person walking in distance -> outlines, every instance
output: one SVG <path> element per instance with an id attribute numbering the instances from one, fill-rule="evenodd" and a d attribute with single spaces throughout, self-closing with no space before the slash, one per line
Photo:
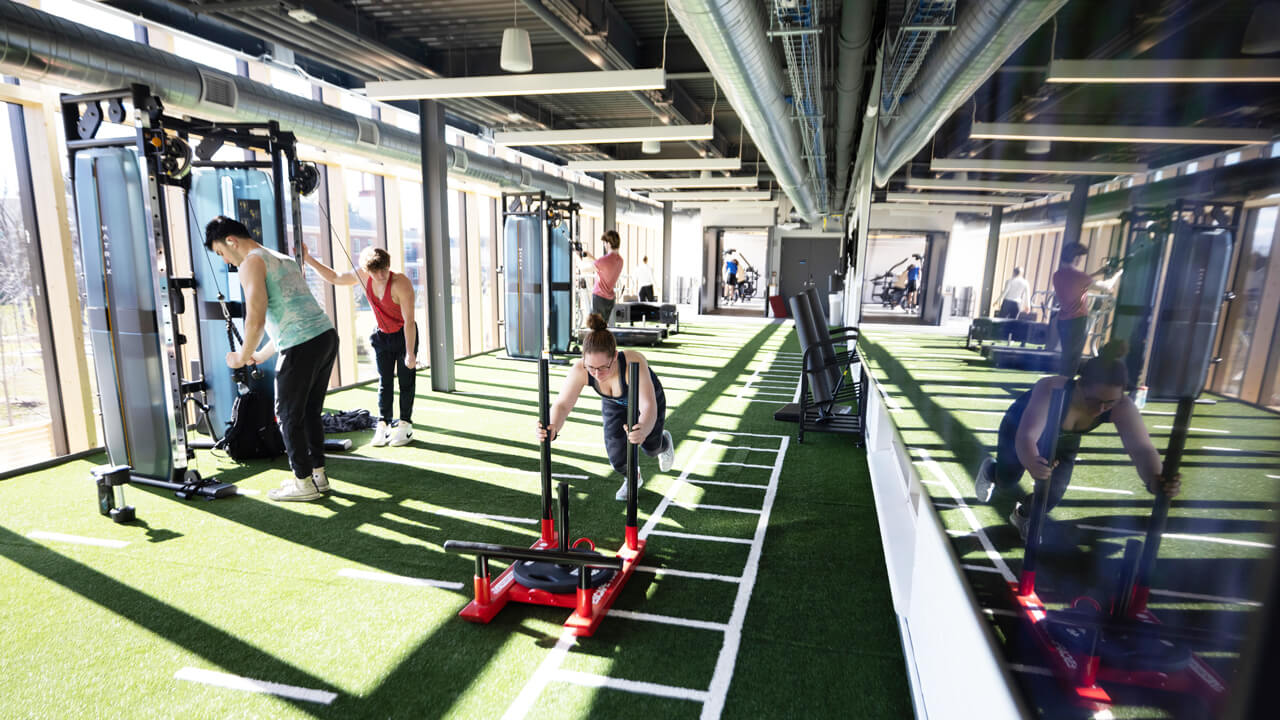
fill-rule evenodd
<path id="1" fill-rule="evenodd" d="M 582 254 L 584 258 L 592 260 L 596 271 L 596 278 L 592 293 L 592 312 L 600 314 L 607 324 L 611 319 L 613 308 L 616 302 L 615 287 L 623 269 L 624 261 L 618 251 L 621 241 L 618 232 L 612 229 L 604 232 L 600 238 L 605 247 L 605 254 L 598 258 L 593 257 L 590 252 L 584 250 Z"/>
<path id="2" fill-rule="evenodd" d="M 1022 276 L 1021 268 L 1015 267 L 1002 295 L 1001 307 L 996 314 L 996 318 L 1016 319 L 1021 311 L 1029 306 L 1030 288 L 1029 284 Z"/>
<path id="3" fill-rule="evenodd" d="M 326 282 L 338 286 L 361 285 L 373 311 L 377 325 L 369 340 L 379 376 L 378 393 L 380 418 L 371 444 L 375 447 L 407 445 L 412 437 L 412 413 L 416 390 L 416 355 L 418 348 L 417 322 L 412 320 L 415 301 L 414 287 L 408 277 L 390 270 L 390 254 L 380 248 L 365 248 L 360 254 L 358 266 L 340 274 L 306 252 L 304 243 L 303 258 Z M 398 377 L 400 399 L 398 418 L 393 418 L 394 383 Z"/>
<path id="4" fill-rule="evenodd" d="M 738 276 L 739 265 L 734 254 L 733 250 L 726 251 L 724 297 L 725 300 L 733 300 L 736 293 L 737 286 L 739 281 Z"/>
<path id="5" fill-rule="evenodd" d="M 648 263 L 648 257 L 644 256 L 640 265 L 636 271 L 636 280 L 639 288 L 638 295 L 639 302 L 655 302 L 654 285 L 654 276 L 652 267 Z"/>
<path id="6" fill-rule="evenodd" d="M 331 488 L 325 470 L 324 437 L 321 415 L 332 367 L 337 356 L 338 338 L 330 320 L 310 292 L 301 269 L 293 257 L 267 249 L 254 240 L 249 230 L 242 223 L 221 215 L 206 225 L 204 246 L 235 268 L 244 294 L 245 316 L 242 349 L 227 353 L 226 364 L 232 369 L 264 362 L 279 351 L 275 382 L 275 409 L 293 475 L 267 494 L 274 501 L 307 501 L 319 498 Z M 256 349 L 265 332 L 271 339 L 262 349 Z"/>

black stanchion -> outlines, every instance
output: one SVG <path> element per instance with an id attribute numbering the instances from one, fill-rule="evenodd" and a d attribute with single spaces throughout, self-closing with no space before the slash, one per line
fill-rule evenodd
<path id="1" fill-rule="evenodd" d="M 626 523 L 628 528 L 637 527 L 638 464 L 638 444 L 628 443 L 627 448 L 627 512 Z M 637 363 L 628 363 L 628 428 L 634 428 L 638 422 L 638 398 L 639 368 Z"/>
<path id="2" fill-rule="evenodd" d="M 1032 506 L 1029 510 L 1029 518 L 1027 535 L 1021 574 L 1019 580 L 1018 593 L 1025 596 L 1034 592 L 1035 575 L 1040 537 L 1040 533 L 1047 510 L 1050 479 L 1035 481 Z M 1041 457 L 1053 466 L 1058 437 L 1060 433 L 1063 415 L 1065 411 L 1065 391 L 1061 389 L 1052 390 L 1044 431 L 1036 444 Z"/>

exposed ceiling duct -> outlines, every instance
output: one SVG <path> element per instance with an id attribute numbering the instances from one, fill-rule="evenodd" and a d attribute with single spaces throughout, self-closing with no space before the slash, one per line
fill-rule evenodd
<path id="1" fill-rule="evenodd" d="M 818 221 L 818 206 L 803 158 L 802 144 L 792 118 L 793 112 L 786 102 L 782 74 L 765 34 L 758 4 L 747 0 L 670 0 L 670 8 L 720 86 L 775 176 L 782 190 L 791 200 L 797 214 L 810 224 Z"/>
<path id="2" fill-rule="evenodd" d="M 125 87 L 136 82 L 149 86 L 169 108 L 213 120 L 244 122 L 276 121 L 306 143 L 326 149 L 338 149 L 378 161 L 420 164 L 420 144 L 418 134 L 270 87 L 244 77 L 229 74 L 194 63 L 190 60 L 57 17 L 9 0 L 0 0 L 0 74 L 88 91 Z M 544 190 L 557 197 L 572 197 L 583 205 L 603 207 L 603 191 L 451 145 L 447 162 L 450 174 L 513 188 Z M 620 211 L 655 215 L 656 206 L 631 198 L 618 197 Z"/>
<path id="3" fill-rule="evenodd" d="M 882 117 L 875 152 L 874 183 L 882 188 L 893 174 L 925 146 L 943 124 L 1028 37 L 1063 6 L 1067 0 L 986 0 L 966 3 L 955 28 L 927 57 L 908 98 L 903 99 L 894 118 Z"/>
<path id="4" fill-rule="evenodd" d="M 859 102 L 863 93 L 865 70 L 865 60 L 870 41 L 875 0 L 845 0 L 841 12 L 841 24 L 838 42 L 839 48 L 836 86 L 837 100 L 835 133 L 836 147 L 836 181 L 834 201 L 839 204 L 844 203 L 848 178 L 851 170 L 853 140 L 859 117 Z"/>

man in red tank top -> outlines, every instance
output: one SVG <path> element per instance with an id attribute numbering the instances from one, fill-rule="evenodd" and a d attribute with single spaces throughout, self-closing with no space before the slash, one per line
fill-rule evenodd
<path id="1" fill-rule="evenodd" d="M 412 411 L 416 388 L 416 356 L 418 341 L 416 322 L 406 322 L 406 318 L 413 318 L 415 295 L 409 277 L 390 271 L 390 255 L 382 248 L 367 248 L 361 252 L 358 267 L 340 274 L 306 252 L 304 247 L 303 258 L 325 281 L 338 286 L 361 285 L 375 316 L 377 328 L 369 338 L 379 376 L 378 390 L 380 419 L 371 444 L 376 447 L 385 445 L 400 446 L 407 444 L 412 438 Z M 400 396 L 398 420 L 393 419 L 393 382 L 398 378 Z"/>

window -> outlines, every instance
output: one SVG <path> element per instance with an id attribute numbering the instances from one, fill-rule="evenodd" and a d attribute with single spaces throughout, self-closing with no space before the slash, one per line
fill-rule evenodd
<path id="1" fill-rule="evenodd" d="M 1187 175 L 1197 172 L 1199 166 L 1199 162 L 1191 162 L 1186 165 L 1184 174 Z"/>
<path id="2" fill-rule="evenodd" d="M 309 252 L 325 264 L 341 272 L 344 261 L 334 264 L 327 209 L 321 207 L 322 198 L 327 196 L 326 184 L 322 179 L 321 187 L 310 195 L 301 197 L 300 202 L 303 239 Z M 334 312 L 334 306 L 331 286 L 312 270 L 308 270 L 305 274 L 309 288 L 316 299 L 332 320 Z M 291 241 L 293 230 L 292 212 L 286 207 L 285 217 L 287 230 Z M 327 169 L 323 166 L 318 166 L 322 177 L 326 177 Z"/>
<path id="3" fill-rule="evenodd" d="M 480 314 L 482 327 L 480 352 L 495 349 L 497 332 L 493 289 L 496 283 L 493 260 L 496 252 L 494 245 L 494 209 L 497 202 L 492 198 L 477 195 L 478 240 L 479 294 Z M 475 313 L 474 306 L 471 311 Z"/>
<path id="4" fill-rule="evenodd" d="M 1227 395 L 1239 398 L 1243 388 L 1246 371 L 1252 370 L 1249 366 L 1249 359 L 1254 341 L 1258 317 L 1262 310 L 1262 299 L 1271 258 L 1271 251 L 1277 225 L 1277 213 L 1280 208 L 1269 206 L 1257 210 L 1251 233 L 1247 238 L 1248 244 L 1242 250 L 1235 283 L 1237 296 L 1223 335 L 1224 361 L 1220 370 L 1224 379 L 1220 390 Z"/>
<path id="5" fill-rule="evenodd" d="M 360 252 L 369 247 L 386 247 L 382 191 L 383 180 L 380 176 L 347 169 L 344 174 L 348 220 L 350 258 L 337 258 L 334 268 L 340 272 L 359 264 Z M 376 320 L 363 288 L 355 286 L 352 290 L 356 315 L 355 323 L 357 358 L 357 380 L 372 379 L 377 376 L 374 360 L 365 341 L 376 328 Z"/>
<path id="6" fill-rule="evenodd" d="M 425 307 L 426 289 L 426 279 L 422 201 L 423 197 L 421 184 L 408 181 L 400 180 L 401 222 L 404 252 L 403 267 L 404 274 L 410 279 L 415 291 L 415 307 L 419 309 Z"/>
<path id="7" fill-rule="evenodd" d="M 274 88 L 309 99 L 313 99 L 313 86 L 309 79 L 294 71 L 278 67 L 268 67 L 270 83 Z"/>
<path id="8" fill-rule="evenodd" d="M 455 357 L 469 355 L 468 330 L 463 312 L 463 298 L 465 279 L 462 274 L 465 268 L 461 255 L 463 251 L 462 234 L 462 192 L 450 189 L 447 193 L 448 201 L 448 220 L 452 315 L 453 352 Z"/>
<path id="9" fill-rule="evenodd" d="M 25 154 L 26 150 L 21 107 L 0 102 L 0 251 L 6 260 L 0 264 L 0 471 L 46 460 L 54 455 L 53 426 L 43 348 L 50 347 L 38 314 L 46 299 L 36 289 L 37 276 L 33 273 L 32 254 L 38 250 L 29 168 Z"/>
<path id="10" fill-rule="evenodd" d="M 1227 154 L 1224 159 L 1224 166 L 1231 166 L 1241 161 L 1241 152 L 1235 151 Z"/>
<path id="11" fill-rule="evenodd" d="M 233 75 L 238 75 L 238 61 L 236 56 L 232 53 L 203 42 L 198 41 L 181 34 L 175 34 L 173 38 L 173 53 L 178 56 L 217 70 Z"/>
<path id="12" fill-rule="evenodd" d="M 75 0 L 41 0 L 40 10 L 72 21 L 131 41 L 135 41 L 135 26 L 132 21 L 115 13 L 101 9 L 98 2 L 79 2 Z"/>

